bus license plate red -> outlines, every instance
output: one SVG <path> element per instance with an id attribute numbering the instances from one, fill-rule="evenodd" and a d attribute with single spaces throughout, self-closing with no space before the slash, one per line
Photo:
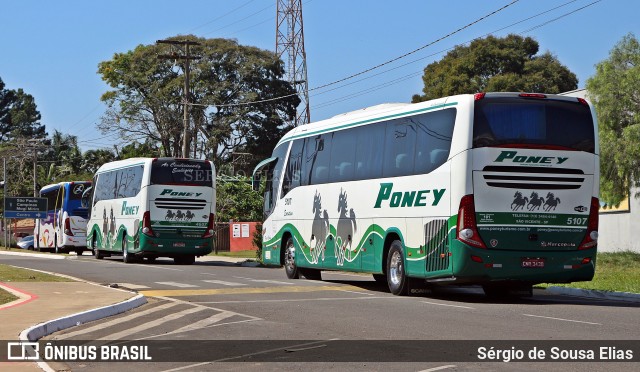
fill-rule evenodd
<path id="1" fill-rule="evenodd" d="M 172 246 L 177 247 L 185 247 L 185 243 L 183 242 L 176 242 L 172 244 L 174 245 Z"/>
<path id="2" fill-rule="evenodd" d="M 521 267 L 526 268 L 544 268 L 545 262 L 544 258 L 523 258 L 521 263 Z"/>

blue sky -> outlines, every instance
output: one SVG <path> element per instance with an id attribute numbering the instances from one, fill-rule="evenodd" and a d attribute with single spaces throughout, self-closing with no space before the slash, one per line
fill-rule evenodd
<path id="1" fill-rule="evenodd" d="M 108 147 L 127 143 L 113 136 L 105 136 L 95 128 L 105 109 L 99 98 L 108 88 L 97 73 L 97 63 L 110 59 L 114 53 L 130 51 L 139 44 L 150 45 L 157 40 L 181 34 L 193 34 L 200 37 L 237 39 L 240 44 L 275 51 L 276 0 L 111 0 L 102 2 L 82 0 L 50 1 L 38 0 L 0 1 L 0 76 L 8 89 L 22 88 L 34 96 L 49 134 L 55 130 L 77 135 L 83 150 Z M 422 69 L 430 63 L 441 59 L 449 48 L 488 34 L 499 36 L 514 33 L 532 37 L 539 41 L 541 52 L 549 51 L 579 77 L 579 88 L 595 73 L 595 64 L 607 58 L 610 50 L 626 34 L 631 32 L 640 38 L 640 0 L 602 0 L 590 6 L 595 0 L 520 0 L 502 11 L 410 56 L 343 83 L 310 93 L 311 121 L 322 120 L 337 114 L 386 102 L 409 102 L 412 95 L 422 93 Z M 336 81 L 398 57 L 430 43 L 510 3 L 512 0 L 473 1 L 397 0 L 302 0 L 309 89 Z M 567 5 L 517 24 L 513 24 L 563 4 Z"/>

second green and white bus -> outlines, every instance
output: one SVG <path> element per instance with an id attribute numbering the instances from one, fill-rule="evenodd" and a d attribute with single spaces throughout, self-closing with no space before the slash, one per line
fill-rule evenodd
<path id="1" fill-rule="evenodd" d="M 143 257 L 152 262 L 158 257 L 169 257 L 179 264 L 192 264 L 197 257 L 209 254 L 213 248 L 214 220 L 216 191 L 215 186 L 215 167 L 210 161 L 202 160 L 171 158 L 134 158 L 105 164 L 99 168 L 95 176 L 93 189 L 84 196 L 85 202 L 90 205 L 90 214 L 87 226 L 87 245 L 98 259 L 114 254 L 122 255 L 125 263 L 135 262 Z"/>
<path id="2" fill-rule="evenodd" d="M 447 97 L 422 103 L 381 105 L 295 128 L 280 140 L 271 157 L 259 164 L 254 173 L 254 179 L 266 174 L 262 253 L 264 262 L 284 266 L 289 278 L 305 277 L 319 279 L 321 270 L 344 270 L 373 273 L 375 280 L 386 281 L 392 294 L 405 294 L 411 284 L 480 284 L 488 295 L 532 294 L 532 285 L 539 283 L 562 283 L 591 280 L 594 275 L 598 234 L 599 182 L 598 130 L 593 108 L 586 100 L 555 95 L 514 93 L 480 93 Z"/>

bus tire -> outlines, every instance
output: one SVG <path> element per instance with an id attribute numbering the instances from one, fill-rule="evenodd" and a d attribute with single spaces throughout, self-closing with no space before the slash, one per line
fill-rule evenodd
<path id="1" fill-rule="evenodd" d="M 299 271 L 306 279 L 311 280 L 315 280 L 322 281 L 321 270 L 318 269 L 304 268 L 300 268 Z"/>
<path id="2" fill-rule="evenodd" d="M 284 257 L 284 265 L 286 274 L 289 279 L 299 279 L 300 275 L 299 269 L 296 265 L 295 260 L 295 246 L 292 238 L 289 237 L 286 244 L 285 248 Z"/>
<path id="3" fill-rule="evenodd" d="M 123 260 L 123 262 L 129 264 L 129 263 L 133 263 L 135 260 L 134 256 L 129 253 L 128 251 L 128 247 L 126 243 L 126 235 L 123 235 L 122 240 Z"/>
<path id="4" fill-rule="evenodd" d="M 76 252 L 77 256 L 81 256 L 82 255 L 84 250 L 82 249 L 77 249 Z"/>
<path id="5" fill-rule="evenodd" d="M 148 263 L 155 263 L 156 259 L 156 257 L 154 256 L 149 256 L 145 258 Z"/>
<path id="6" fill-rule="evenodd" d="M 102 253 L 98 248 L 97 243 L 97 239 L 95 235 L 94 234 L 91 245 L 93 254 L 96 259 L 101 260 L 105 257 L 103 255 Z"/>
<path id="7" fill-rule="evenodd" d="M 397 295 L 404 295 L 407 293 L 408 285 L 408 279 L 406 275 L 405 268 L 403 249 L 401 241 L 397 240 L 392 242 L 388 255 L 386 273 L 388 286 L 392 294 Z"/>

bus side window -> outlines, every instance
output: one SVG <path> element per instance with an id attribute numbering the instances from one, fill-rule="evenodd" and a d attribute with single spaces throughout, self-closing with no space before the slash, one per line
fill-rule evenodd
<path id="1" fill-rule="evenodd" d="M 284 177 L 281 197 L 284 197 L 288 192 L 301 185 L 302 151 L 303 153 L 304 142 L 301 138 L 293 142 L 288 159 L 286 167 L 286 171 Z"/>
<path id="2" fill-rule="evenodd" d="M 412 174 L 414 169 L 414 152 L 416 141 L 416 131 L 415 124 L 408 120 L 403 118 L 387 122 L 385 144 L 384 149 L 385 153 L 384 157 L 385 161 L 383 168 L 383 176 L 387 177 L 402 176 Z"/>
<path id="3" fill-rule="evenodd" d="M 329 182 L 329 176 L 330 158 L 332 143 L 332 133 L 328 133 L 312 137 L 305 138 L 305 143 L 304 158 L 305 162 L 304 169 L 306 170 L 305 174 L 309 177 L 309 184 L 321 184 Z"/>
<path id="4" fill-rule="evenodd" d="M 355 169 L 355 179 L 373 179 L 382 177 L 382 169 L 385 133 L 385 123 L 379 123 L 360 127 L 353 129 L 353 136 L 356 140 Z"/>

